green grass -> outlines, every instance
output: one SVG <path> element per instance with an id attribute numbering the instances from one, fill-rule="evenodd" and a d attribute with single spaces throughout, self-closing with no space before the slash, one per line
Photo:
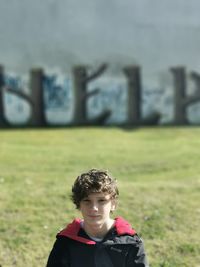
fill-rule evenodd
<path id="1" fill-rule="evenodd" d="M 200 128 L 196 127 L 186 128 L 182 127 L 142 128 L 131 130 L 125 130 L 117 128 L 97 128 L 77 128 L 33 130 L 0 130 L 0 267 L 34 267 L 45 266 L 49 252 L 52 247 L 57 232 L 68 222 L 80 213 L 74 209 L 69 197 L 72 183 L 78 174 L 93 167 L 107 169 L 118 179 L 120 194 L 118 208 L 114 216 L 120 215 L 128 219 L 144 239 L 150 262 L 152 267 L 200 267 L 200 226 Z"/>

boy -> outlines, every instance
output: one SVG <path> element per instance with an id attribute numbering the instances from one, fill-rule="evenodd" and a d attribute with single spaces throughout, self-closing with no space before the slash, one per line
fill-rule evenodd
<path id="1" fill-rule="evenodd" d="M 120 217 L 113 220 L 110 216 L 115 209 L 117 200 L 119 194 L 116 182 L 108 173 L 107 171 L 93 169 L 85 173 L 84 173 L 77 177 L 72 188 L 72 200 L 76 206 L 81 212 L 83 219 L 76 219 L 57 235 L 57 239 L 51 252 L 47 263 L 47 267 L 148 267 L 147 259 L 142 240 L 138 236 L 127 221 Z"/>

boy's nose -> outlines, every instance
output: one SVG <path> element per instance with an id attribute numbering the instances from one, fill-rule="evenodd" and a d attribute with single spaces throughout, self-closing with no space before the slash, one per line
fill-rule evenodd
<path id="1" fill-rule="evenodd" d="M 91 205 L 92 210 L 97 211 L 98 209 L 98 205 L 96 203 L 92 203 L 92 207 Z"/>

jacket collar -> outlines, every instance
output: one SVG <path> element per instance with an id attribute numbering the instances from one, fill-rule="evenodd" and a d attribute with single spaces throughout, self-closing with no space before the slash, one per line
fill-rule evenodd
<path id="1" fill-rule="evenodd" d="M 93 245 L 97 243 L 96 242 L 92 240 L 79 236 L 78 234 L 81 228 L 81 219 L 78 218 L 74 220 L 68 225 L 60 232 L 59 232 L 57 236 L 64 236 L 74 240 L 78 241 L 82 243 Z M 117 217 L 116 219 L 115 217 L 115 222 L 114 226 L 116 230 L 116 231 L 119 236 L 127 234 L 130 235 L 134 235 L 136 232 L 131 226 L 128 222 L 121 217 Z"/>
<path id="2" fill-rule="evenodd" d="M 136 234 L 136 232 L 131 226 L 128 222 L 121 217 L 117 217 L 115 220 L 115 227 L 118 235 L 126 235 L 124 234 L 132 235 Z"/>

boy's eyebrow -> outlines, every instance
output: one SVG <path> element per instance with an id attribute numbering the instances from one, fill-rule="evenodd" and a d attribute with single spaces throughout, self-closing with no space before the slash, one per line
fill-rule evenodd
<path id="1" fill-rule="evenodd" d="M 98 196 L 95 198 L 100 199 L 105 199 L 106 200 L 110 198 L 110 195 L 109 197 L 103 196 Z"/>
<path id="2" fill-rule="evenodd" d="M 103 196 L 96 196 L 96 198 L 100 199 L 104 198 L 102 199 L 107 199 L 107 196 L 101 195 Z M 89 199 L 90 197 L 91 196 L 87 196 L 82 199 Z M 110 198 L 110 195 L 109 196 Z"/>

